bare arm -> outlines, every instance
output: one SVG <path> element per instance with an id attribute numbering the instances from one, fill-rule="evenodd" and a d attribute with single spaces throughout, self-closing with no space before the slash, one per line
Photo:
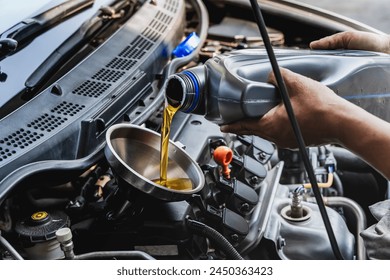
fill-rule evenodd
<path id="1" fill-rule="evenodd" d="M 341 144 L 348 149 L 358 155 L 376 169 L 389 180 L 390 178 L 390 125 L 389 123 L 378 118 L 359 107 L 355 106 L 351 106 L 347 110 L 338 114 L 340 121 L 338 136 Z"/>
<path id="2" fill-rule="evenodd" d="M 281 69 L 291 100 L 293 108 L 307 145 L 316 145 L 328 143 L 338 143 L 360 156 L 385 176 L 390 179 L 390 124 L 380 119 L 340 97 L 324 85 L 318 82 L 285 69 Z M 274 142 L 277 146 L 293 148 L 297 145 L 283 103 L 271 110 L 260 119 L 241 121 L 220 127 L 222 131 L 240 134 L 248 134 L 257 135 Z M 269 81 L 276 85 L 275 77 L 270 75 Z"/>

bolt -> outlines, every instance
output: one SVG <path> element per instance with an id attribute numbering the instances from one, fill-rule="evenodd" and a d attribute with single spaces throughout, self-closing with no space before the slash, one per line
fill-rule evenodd
<path id="1" fill-rule="evenodd" d="M 299 192 L 293 192 L 293 194 L 291 206 L 291 212 L 290 216 L 293 218 L 302 218 L 303 216 L 303 215 L 302 197 Z"/>
<path id="2" fill-rule="evenodd" d="M 280 236 L 277 238 L 277 249 L 280 250 L 285 246 L 286 246 L 286 242 L 285 239 Z"/>
<path id="3" fill-rule="evenodd" d="M 246 213 L 244 212 L 249 212 L 250 208 L 249 204 L 247 203 L 243 203 L 240 208 L 240 212 Z"/>
<path id="4" fill-rule="evenodd" d="M 240 237 L 236 234 L 232 234 L 231 237 L 232 241 L 234 242 L 238 242 L 239 238 Z"/>
<path id="5" fill-rule="evenodd" d="M 260 183 L 260 178 L 256 176 L 252 176 L 249 180 L 249 183 L 252 185 L 258 185 L 256 184 Z"/>
<path id="6" fill-rule="evenodd" d="M 260 160 L 265 160 L 267 156 L 266 153 L 262 152 L 261 151 L 258 155 Z"/>

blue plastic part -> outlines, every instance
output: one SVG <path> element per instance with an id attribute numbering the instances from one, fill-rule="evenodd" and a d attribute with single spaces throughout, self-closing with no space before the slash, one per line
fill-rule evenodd
<path id="1" fill-rule="evenodd" d="M 193 111 L 198 103 L 199 97 L 200 97 L 199 90 L 198 82 L 196 78 L 193 73 L 192 73 L 188 71 L 183 71 L 183 74 L 187 75 L 192 81 L 195 88 L 195 94 L 194 99 L 190 107 L 185 112 L 185 113 L 189 113 Z"/>
<path id="2" fill-rule="evenodd" d="M 186 56 L 190 54 L 196 49 L 200 42 L 200 39 L 198 35 L 194 32 L 193 32 L 189 34 L 184 41 L 183 41 L 173 50 L 172 54 L 177 57 L 182 57 Z"/>

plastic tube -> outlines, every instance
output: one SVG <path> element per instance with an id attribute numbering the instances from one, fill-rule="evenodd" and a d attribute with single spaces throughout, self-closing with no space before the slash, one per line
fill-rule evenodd
<path id="1" fill-rule="evenodd" d="M 323 183 L 317 183 L 318 187 L 321 188 L 328 188 L 332 186 L 334 177 L 333 173 L 329 173 L 328 176 L 327 182 Z M 311 183 L 307 183 L 302 185 L 304 186 L 302 187 L 307 188 L 312 188 L 312 187 Z"/>

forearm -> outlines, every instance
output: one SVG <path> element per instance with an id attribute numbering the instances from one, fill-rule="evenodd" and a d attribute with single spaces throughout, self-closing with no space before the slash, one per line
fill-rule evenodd
<path id="1" fill-rule="evenodd" d="M 341 145 L 358 155 L 387 178 L 390 179 L 390 124 L 370 114 L 364 110 L 352 104 L 348 104 L 345 108 L 337 113 L 337 124 L 335 127 L 335 137 L 339 139 Z"/>
<path id="2" fill-rule="evenodd" d="M 320 145 L 326 143 L 338 143 L 358 155 L 390 180 L 390 124 L 378 118 L 336 94 L 323 84 L 285 69 L 281 69 L 289 93 L 294 112 L 300 126 L 306 145 Z M 247 119 L 220 127 L 222 131 L 231 133 L 257 135 L 273 142 L 279 147 L 296 148 L 295 137 L 290 125 L 286 110 L 282 103 L 267 112 L 261 119 Z M 275 77 L 271 73 L 269 81 L 276 85 Z"/>

